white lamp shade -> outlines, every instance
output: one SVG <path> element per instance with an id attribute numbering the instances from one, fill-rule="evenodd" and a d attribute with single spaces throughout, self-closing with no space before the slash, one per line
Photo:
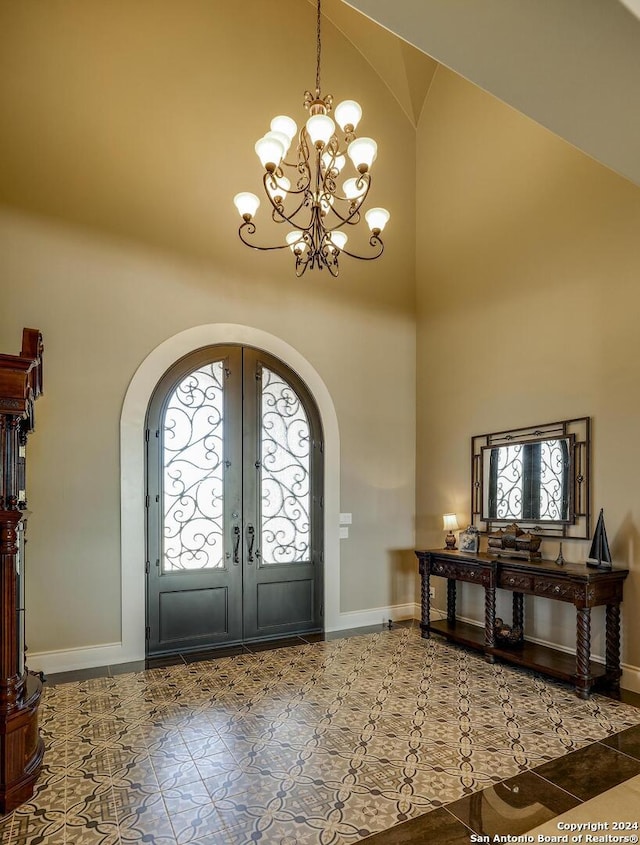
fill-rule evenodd
<path id="1" fill-rule="evenodd" d="M 344 182 L 343 188 L 344 194 L 349 200 L 354 200 L 364 195 L 368 184 L 364 180 L 358 185 L 359 180 L 356 178 L 350 178 Z"/>
<path id="2" fill-rule="evenodd" d="M 449 531 L 454 531 L 459 529 L 457 518 L 455 513 L 449 513 L 443 515 L 443 524 L 444 530 Z"/>
<path id="3" fill-rule="evenodd" d="M 275 130 L 271 130 L 265 134 L 264 138 L 272 138 L 279 141 L 282 144 L 284 151 L 283 157 L 286 156 L 291 142 L 289 138 L 285 133 Z"/>
<path id="4" fill-rule="evenodd" d="M 326 146 L 335 132 L 335 125 L 333 120 L 328 115 L 318 114 L 309 117 L 306 123 L 306 128 L 313 145 L 316 146 Z"/>
<path id="5" fill-rule="evenodd" d="M 271 130 L 283 133 L 288 137 L 290 143 L 296 135 L 298 131 L 297 123 L 291 118 L 285 115 L 278 115 L 272 119 L 270 126 Z"/>
<path id="6" fill-rule="evenodd" d="M 248 216 L 253 218 L 260 204 L 260 200 L 255 194 L 248 192 L 241 192 L 236 194 L 233 201 L 239 213 L 243 217 Z"/>
<path id="7" fill-rule="evenodd" d="M 348 125 L 352 132 L 356 128 L 362 116 L 362 110 L 359 104 L 352 100 L 345 100 L 337 105 L 334 112 L 336 121 L 344 132 Z"/>
<path id="8" fill-rule="evenodd" d="M 281 141 L 276 138 L 264 136 L 255 143 L 255 150 L 264 168 L 268 170 L 272 170 L 278 167 L 285 153 L 284 147 Z"/>
<path id="9" fill-rule="evenodd" d="M 385 208 L 371 208 L 365 214 L 365 219 L 371 231 L 381 232 L 390 218 L 390 214 Z"/>
<path id="10" fill-rule="evenodd" d="M 348 237 L 346 233 L 340 230 L 338 230 L 328 233 L 331 244 L 341 250 L 345 247 Z"/>
<path id="11" fill-rule="evenodd" d="M 290 180 L 286 177 L 282 176 L 275 180 L 276 184 L 274 186 L 272 177 L 268 177 L 266 181 L 266 190 L 274 201 L 278 196 L 282 200 L 286 199 L 287 194 L 290 189 Z"/>
<path id="12" fill-rule="evenodd" d="M 297 230 L 293 230 L 286 234 L 286 242 L 290 247 L 291 251 L 295 253 L 296 251 L 300 253 L 304 252 L 306 245 L 303 239 L 303 233 Z"/>
<path id="13" fill-rule="evenodd" d="M 347 148 L 347 152 L 357 170 L 364 172 L 370 168 L 375 160 L 377 155 L 377 144 L 373 139 L 364 137 L 353 140 Z"/>
<path id="14" fill-rule="evenodd" d="M 330 169 L 339 174 L 346 164 L 346 159 L 344 155 L 338 155 L 334 158 L 333 154 L 329 152 L 325 152 L 322 157 L 322 161 L 326 170 Z"/>

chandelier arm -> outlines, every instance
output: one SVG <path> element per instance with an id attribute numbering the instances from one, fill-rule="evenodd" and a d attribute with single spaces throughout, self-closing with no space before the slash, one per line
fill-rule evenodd
<path id="1" fill-rule="evenodd" d="M 359 203 L 357 207 L 344 218 L 334 206 L 331 206 L 331 211 L 338 217 L 341 222 L 331 227 L 326 228 L 327 233 L 342 228 L 345 224 L 354 225 L 358 223 L 360 219 L 360 210 L 362 203 Z"/>
<path id="2" fill-rule="evenodd" d="M 325 266 L 333 277 L 337 277 L 339 273 L 338 255 L 335 251 L 331 250 L 330 251 L 326 245 L 319 251 L 318 263 Z"/>
<path id="3" fill-rule="evenodd" d="M 279 223 L 287 222 L 295 228 L 305 232 L 310 231 L 313 225 L 313 219 L 306 225 L 301 225 L 298 221 L 294 219 L 296 214 L 302 209 L 305 204 L 303 201 L 294 212 L 289 215 L 285 214 L 284 211 L 279 211 L 274 205 L 274 209 L 277 213 L 280 219 L 273 221 Z"/>
<path id="4" fill-rule="evenodd" d="M 350 203 L 355 202 L 353 209 L 347 216 L 343 216 L 332 204 L 331 211 L 339 218 L 341 222 L 327 231 L 332 231 L 343 226 L 345 224 L 353 225 L 358 223 L 360 219 L 360 210 L 366 201 L 371 185 L 371 179 L 364 176 L 358 181 L 364 181 L 366 184 L 365 192 L 354 201 L 340 195 L 333 194 L 334 198 L 342 202 Z"/>
<path id="5" fill-rule="evenodd" d="M 378 236 L 372 235 L 369 242 L 371 246 L 376 247 L 377 252 L 369 256 L 356 254 L 344 249 L 340 249 L 340 254 L 345 254 L 352 258 L 360 260 L 374 260 L 382 255 L 384 251 L 384 245 L 382 239 Z"/>
<path id="6" fill-rule="evenodd" d="M 304 274 L 310 264 L 310 260 L 311 256 L 308 254 L 298 254 L 294 257 L 296 257 L 295 269 L 296 275 L 299 279 Z"/>
<path id="7" fill-rule="evenodd" d="M 310 168 L 306 167 L 306 184 L 301 188 L 299 188 L 295 191 L 288 191 L 291 193 L 299 193 L 309 189 L 311 182 L 311 175 Z M 300 168 L 301 162 L 296 163 L 298 164 L 293 164 L 285 162 L 281 162 L 281 165 L 295 169 L 298 173 L 302 172 Z"/>
<path id="8" fill-rule="evenodd" d="M 250 221 L 245 221 L 240 226 L 238 232 L 241 241 L 246 245 L 254 249 L 262 251 L 282 250 L 288 248 L 288 244 L 272 246 L 260 246 L 246 239 L 245 232 L 251 235 L 256 232 L 256 226 Z"/>
<path id="9" fill-rule="evenodd" d="M 313 225 L 310 223 L 306 226 L 300 225 L 294 218 L 301 210 L 306 205 L 305 200 L 302 201 L 294 211 L 287 214 L 282 210 L 277 207 L 269 197 L 273 210 L 278 215 L 280 219 L 274 221 L 278 223 L 287 222 L 296 228 L 307 230 Z"/>
<path id="10" fill-rule="evenodd" d="M 272 174 L 266 172 L 263 176 L 263 185 L 265 193 L 272 207 L 272 210 L 282 219 L 276 220 L 273 217 L 274 222 L 281 223 L 286 221 L 295 227 L 303 229 L 308 229 L 311 224 L 306 227 L 302 226 L 298 226 L 297 222 L 292 219 L 304 206 L 309 195 L 308 187 L 299 191 L 288 191 L 287 194 L 303 194 L 302 200 L 295 210 L 287 215 L 284 212 L 284 206 L 280 207 L 276 204 L 267 188 L 267 181 L 272 178 Z"/>
<path id="11" fill-rule="evenodd" d="M 307 185 L 311 186 L 311 178 L 310 151 L 304 126 L 299 132 L 297 150 L 298 156 L 299 156 L 297 165 L 293 165 L 299 172 L 306 171 L 307 181 Z"/>

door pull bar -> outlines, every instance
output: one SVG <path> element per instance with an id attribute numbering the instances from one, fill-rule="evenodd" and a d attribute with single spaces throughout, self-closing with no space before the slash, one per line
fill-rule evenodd
<path id="1" fill-rule="evenodd" d="M 255 539 L 255 530 L 253 525 L 248 525 L 246 532 L 247 536 L 248 550 L 248 555 L 247 559 L 248 563 L 252 563 L 254 560 L 253 554 L 253 550 Z"/>
<path id="2" fill-rule="evenodd" d="M 233 564 L 238 566 L 239 562 L 239 556 L 240 534 L 240 529 L 239 525 L 235 525 L 233 529 L 234 538 L 233 555 Z"/>

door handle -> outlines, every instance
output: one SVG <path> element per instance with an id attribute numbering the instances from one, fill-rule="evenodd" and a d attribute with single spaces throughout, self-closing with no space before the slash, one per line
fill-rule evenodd
<path id="1" fill-rule="evenodd" d="M 246 530 L 248 551 L 248 555 L 247 559 L 248 563 L 252 563 L 254 560 L 253 554 L 253 550 L 255 539 L 255 530 L 253 525 L 249 524 Z"/>
<path id="2" fill-rule="evenodd" d="M 238 566 L 239 560 L 239 554 L 240 536 L 241 534 L 239 525 L 236 524 L 233 529 L 234 540 L 233 541 L 233 564 Z"/>

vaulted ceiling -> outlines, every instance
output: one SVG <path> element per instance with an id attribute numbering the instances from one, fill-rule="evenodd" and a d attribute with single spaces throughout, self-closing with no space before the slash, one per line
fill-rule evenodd
<path id="1" fill-rule="evenodd" d="M 416 122 L 437 63 L 445 65 L 554 132 L 589 155 L 629 179 L 640 185 L 640 19 L 640 0 L 539 0 L 520 4 L 509 0 L 485 0 L 481 3 L 444 0 L 324 0 L 323 11 L 369 61 L 391 89 L 412 121 Z M 396 42 L 388 33 L 371 25 L 372 20 L 401 38 Z"/>
<path id="2" fill-rule="evenodd" d="M 352 43 L 374 69 L 393 94 L 415 127 L 417 124 L 424 101 L 438 63 L 423 52 L 402 39 L 397 37 L 341 0 L 323 0 L 322 7 L 323 15 L 331 21 Z"/>

